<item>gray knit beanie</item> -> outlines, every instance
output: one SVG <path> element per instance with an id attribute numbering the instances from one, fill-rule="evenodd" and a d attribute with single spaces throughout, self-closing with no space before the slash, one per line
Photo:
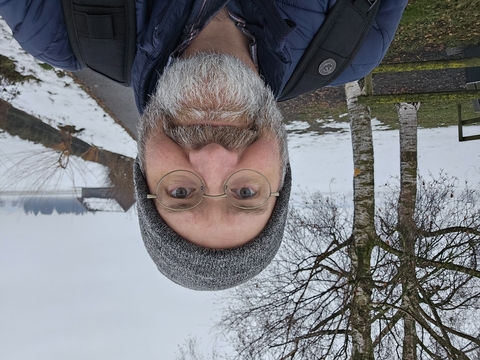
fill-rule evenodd
<path id="1" fill-rule="evenodd" d="M 200 247 L 179 236 L 162 220 L 157 211 L 153 200 L 147 199 L 148 189 L 144 175 L 141 170 L 138 157 L 134 165 L 134 179 L 139 221 L 142 237 L 147 250 L 160 272 L 177 284 L 195 290 L 221 290 L 230 288 L 243 283 L 257 275 L 272 261 L 280 246 L 283 236 L 288 210 L 288 206 L 291 188 L 291 172 L 289 164 L 286 172 L 284 183 L 270 219 L 263 230 L 255 239 L 240 247 L 222 250 Z"/>

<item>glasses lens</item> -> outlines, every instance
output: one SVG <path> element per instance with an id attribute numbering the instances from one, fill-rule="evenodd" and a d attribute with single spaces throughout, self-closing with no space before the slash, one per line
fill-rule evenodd
<path id="1" fill-rule="evenodd" d="M 228 201 L 233 205 L 240 208 L 249 209 L 259 207 L 268 201 L 271 192 L 268 180 L 261 174 L 252 170 L 240 170 L 231 175 L 227 180 L 225 189 Z"/>
<path id="2" fill-rule="evenodd" d="M 164 176 L 160 181 L 157 187 L 157 199 L 164 207 L 174 210 L 187 210 L 196 206 L 202 201 L 203 196 L 202 187 L 203 185 L 200 179 L 195 174 L 188 171 L 180 170 L 178 171 L 174 171 Z"/>

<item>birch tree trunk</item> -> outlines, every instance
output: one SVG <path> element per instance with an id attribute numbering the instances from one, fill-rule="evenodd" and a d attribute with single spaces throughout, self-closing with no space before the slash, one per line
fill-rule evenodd
<path id="1" fill-rule="evenodd" d="M 418 121 L 417 114 L 420 104 L 418 103 L 397 103 L 396 106 L 398 114 L 400 126 L 400 191 L 398 207 L 398 231 L 400 238 L 401 246 L 404 255 L 400 258 L 400 272 L 402 280 L 402 307 L 405 312 L 404 317 L 404 331 L 402 360 L 416 360 L 416 347 L 417 343 L 416 324 L 414 319 L 411 315 L 414 311 L 414 303 L 416 300 L 415 246 L 418 232 L 415 220 L 415 213 L 417 189 L 417 129 Z"/>
<path id="2" fill-rule="evenodd" d="M 362 95 L 358 82 L 353 82 L 345 85 L 345 90 L 350 120 L 353 152 L 354 170 L 354 207 L 353 240 L 350 250 L 352 265 L 352 277 L 354 289 L 351 310 L 352 360 L 373 359 L 373 352 L 371 334 L 371 299 L 373 284 L 370 263 L 375 235 L 374 216 L 374 168 L 373 145 L 370 112 L 368 107 L 358 103 L 358 96 Z"/>

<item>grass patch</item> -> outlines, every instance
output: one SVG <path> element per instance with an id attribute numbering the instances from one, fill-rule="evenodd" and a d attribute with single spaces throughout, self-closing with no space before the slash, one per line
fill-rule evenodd
<path id="1" fill-rule="evenodd" d="M 54 69 L 53 66 L 50 65 L 46 63 L 39 63 L 38 65 L 43 69 L 49 71 L 47 70 L 52 70 Z"/>
<path id="2" fill-rule="evenodd" d="M 440 102 L 433 101 L 431 102 L 422 102 L 418 114 L 418 126 L 424 128 L 431 128 L 451 126 L 457 125 L 458 117 L 457 103 Z M 399 129 L 398 117 L 395 106 L 394 104 L 379 104 L 371 107 L 372 117 L 376 117 L 380 121 L 386 125 L 388 125 L 390 129 Z M 462 110 L 462 120 L 478 117 L 478 114 L 475 114 L 470 100 L 463 100 L 458 102 L 461 106 Z"/>
<path id="3" fill-rule="evenodd" d="M 24 75 L 17 71 L 15 66 L 15 62 L 6 56 L 0 55 L 0 77 L 4 79 L 8 84 L 21 83 L 26 81 L 33 80 L 39 82 L 40 80 L 35 77 L 31 75 Z"/>
<path id="4" fill-rule="evenodd" d="M 45 63 L 39 63 L 38 65 L 43 69 L 47 71 L 51 70 L 54 71 L 57 76 L 57 77 L 62 78 L 66 76 L 65 72 L 62 70 L 55 70 L 55 68 L 49 64 Z"/>
<path id="5" fill-rule="evenodd" d="M 330 121 L 333 120 L 337 123 L 342 122 L 348 123 L 350 121 L 348 115 L 344 115 L 348 113 L 347 105 L 346 104 L 339 104 L 332 107 L 328 107 L 312 104 L 306 106 L 300 110 L 299 114 L 294 117 L 286 118 L 284 122 L 287 126 L 297 121 L 308 123 L 308 127 L 304 127 L 300 129 L 290 130 L 287 132 L 296 134 L 311 133 L 315 133 L 318 135 L 322 135 L 327 133 L 340 132 L 346 131 L 344 129 L 334 126 L 330 126 Z"/>
<path id="6" fill-rule="evenodd" d="M 443 47 L 464 47 L 468 45 L 473 45 L 478 43 L 480 39 L 480 0 L 410 0 L 404 13 L 398 30 L 395 38 L 387 54 L 386 61 L 393 61 L 399 57 L 401 53 L 412 53 L 418 50 Z"/>
<path id="7" fill-rule="evenodd" d="M 437 101 L 422 102 L 418 114 L 418 121 L 419 127 L 426 128 L 433 128 L 451 126 L 457 125 L 458 117 L 457 102 L 452 103 Z M 301 110 L 293 120 L 304 121 L 310 124 L 310 128 L 304 131 L 317 131 L 318 124 L 317 119 L 327 119 L 332 118 L 337 122 L 349 122 L 349 116 L 340 117 L 340 115 L 347 113 L 347 107 L 345 103 L 331 108 L 324 108 L 311 104 Z M 398 117 L 396 109 L 394 104 L 379 104 L 371 107 L 371 114 L 381 122 L 389 127 L 389 129 L 399 129 Z M 462 100 L 458 102 L 461 106 L 463 120 L 479 117 L 473 110 L 471 100 Z M 286 121 L 285 124 L 289 124 L 293 121 Z"/>
<path id="8" fill-rule="evenodd" d="M 317 120 L 318 119 L 322 119 L 333 118 L 338 121 L 341 121 L 340 115 L 348 112 L 346 103 L 337 105 L 330 107 L 326 107 L 313 103 L 309 103 L 302 108 L 297 111 L 293 120 L 306 121 L 308 122 Z M 289 121 L 285 121 L 288 123 Z"/>

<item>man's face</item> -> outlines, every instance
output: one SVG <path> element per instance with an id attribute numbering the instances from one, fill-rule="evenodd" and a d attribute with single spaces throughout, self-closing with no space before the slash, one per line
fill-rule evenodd
<path id="1" fill-rule="evenodd" d="M 157 90 L 143 116 L 140 132 L 140 154 L 144 159 L 144 170 L 150 193 L 155 194 L 158 182 L 167 173 L 177 170 L 187 170 L 197 174 L 206 186 L 205 193 L 211 195 L 223 194 L 225 181 L 233 172 L 243 169 L 252 169 L 264 175 L 270 184 L 272 193 L 278 191 L 281 185 L 283 169 L 286 161 L 286 135 L 272 94 L 257 74 L 235 58 L 226 55 L 212 54 L 198 54 L 187 59 L 178 60 L 163 74 L 158 83 Z M 224 198 L 206 198 L 195 208 L 184 211 L 170 211 L 156 201 L 156 208 L 166 224 L 179 235 L 196 244 L 204 247 L 224 249 L 242 245 L 251 240 L 261 232 L 272 214 L 276 198 L 272 196 L 265 205 L 257 209 L 243 210 L 235 207 Z"/>

